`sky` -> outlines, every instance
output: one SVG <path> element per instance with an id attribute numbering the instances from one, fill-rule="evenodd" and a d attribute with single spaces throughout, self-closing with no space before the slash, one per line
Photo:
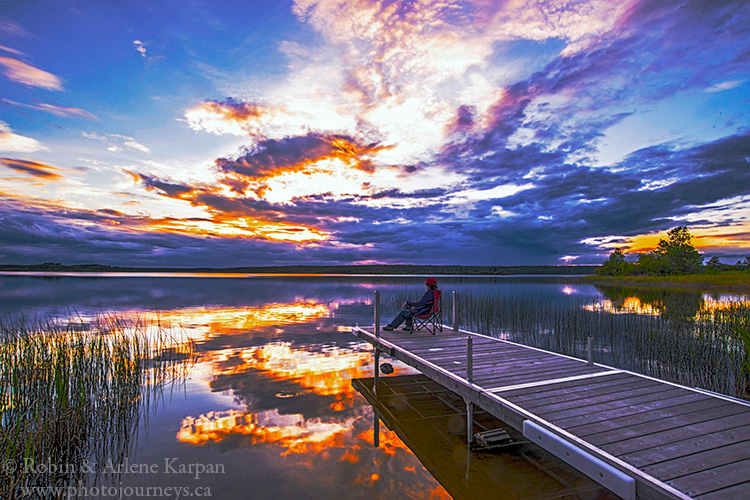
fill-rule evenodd
<path id="1" fill-rule="evenodd" d="M 549 265 L 601 263 L 615 247 L 630 253 L 649 250 L 673 227 L 687 225 L 700 252 L 732 264 L 750 254 L 750 3 L 745 1 L 559 0 L 462 1 L 210 0 L 0 0 L 0 264 L 56 262 L 141 266 L 218 267 L 317 264 L 372 264 Z"/>

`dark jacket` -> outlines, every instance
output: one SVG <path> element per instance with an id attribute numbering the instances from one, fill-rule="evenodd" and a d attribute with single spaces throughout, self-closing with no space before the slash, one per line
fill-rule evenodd
<path id="1" fill-rule="evenodd" d="M 418 302 L 406 301 L 406 304 L 411 307 L 414 314 L 418 316 L 428 313 L 432 308 L 434 300 L 434 290 L 430 289 L 429 288 Z"/>

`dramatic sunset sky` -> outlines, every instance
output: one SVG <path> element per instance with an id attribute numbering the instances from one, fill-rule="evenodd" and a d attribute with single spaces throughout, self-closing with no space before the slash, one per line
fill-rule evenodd
<path id="1" fill-rule="evenodd" d="M 687 224 L 701 253 L 732 263 L 750 254 L 750 3 L 746 1 L 467 0 L 462 2 L 333 0 L 0 0 L 0 264 L 45 262 L 220 267 L 251 265 L 383 263 L 516 265 L 600 263 L 616 246 L 633 251 L 651 249 L 670 228 Z"/>

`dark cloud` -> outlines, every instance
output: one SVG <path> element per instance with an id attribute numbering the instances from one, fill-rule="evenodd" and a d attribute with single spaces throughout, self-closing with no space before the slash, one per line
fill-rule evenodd
<path id="1" fill-rule="evenodd" d="M 258 144 L 237 159 L 220 158 L 215 161 L 216 166 L 219 171 L 226 174 L 233 173 L 249 179 L 258 179 L 270 176 L 283 171 L 292 171 L 303 170 L 306 164 L 330 157 L 337 157 L 350 161 L 353 167 L 372 172 L 374 168 L 372 162 L 360 156 L 381 147 L 377 143 L 361 144 L 355 139 L 349 136 L 333 134 L 310 133 L 305 135 L 275 139 L 262 140 Z"/>
<path id="2" fill-rule="evenodd" d="M 236 159 L 218 158 L 215 163 L 218 169 L 223 173 L 233 172 L 249 178 L 266 177 L 280 170 L 288 170 L 301 167 L 302 163 L 317 160 L 332 153 L 336 148 L 322 136 L 318 134 L 309 134 L 305 136 L 291 137 L 278 140 L 268 140 L 262 141 L 254 148 Z"/>
<path id="3" fill-rule="evenodd" d="M 125 170 L 125 172 L 132 176 L 135 180 L 140 182 L 149 190 L 156 190 L 161 194 L 168 197 L 179 198 L 182 196 L 192 192 L 194 188 L 183 184 L 161 180 L 153 176 L 146 174 L 132 172 Z"/>
<path id="4" fill-rule="evenodd" d="M 31 175 L 37 178 L 48 180 L 55 180 L 63 177 L 59 174 L 60 170 L 56 167 L 29 160 L 25 160 L 8 158 L 0 158 L 0 164 L 1 164 L 15 171 Z"/>

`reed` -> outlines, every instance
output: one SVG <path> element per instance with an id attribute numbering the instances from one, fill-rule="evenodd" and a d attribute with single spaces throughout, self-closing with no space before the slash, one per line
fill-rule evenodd
<path id="1" fill-rule="evenodd" d="M 596 362 L 689 386 L 697 387 L 750 400 L 750 304 L 737 302 L 720 309 L 701 310 L 695 315 L 673 315 L 626 313 L 617 314 L 594 307 L 590 301 L 572 298 L 564 301 L 545 301 L 533 296 L 511 296 L 462 290 L 459 299 L 459 319 L 462 328 L 579 358 L 586 358 L 587 337 L 593 337 Z M 409 297 L 409 289 L 390 291 L 381 298 L 385 322 L 390 314 L 396 314 L 404 300 Z M 450 304 L 443 302 L 444 322 L 451 325 Z"/>
<path id="2" fill-rule="evenodd" d="M 168 329 L 138 320 L 128 321 L 113 315 L 102 315 L 87 323 L 79 317 L 34 319 L 30 321 L 21 318 L 0 320 L 0 451 L 4 466 L 0 472 L 0 498 L 19 498 L 23 487 L 67 486 L 92 481 L 87 472 L 87 464 L 121 461 L 127 454 L 141 419 L 148 416 L 149 407 L 163 395 L 164 389 L 182 380 L 193 357 L 192 342 L 167 333 Z"/>

